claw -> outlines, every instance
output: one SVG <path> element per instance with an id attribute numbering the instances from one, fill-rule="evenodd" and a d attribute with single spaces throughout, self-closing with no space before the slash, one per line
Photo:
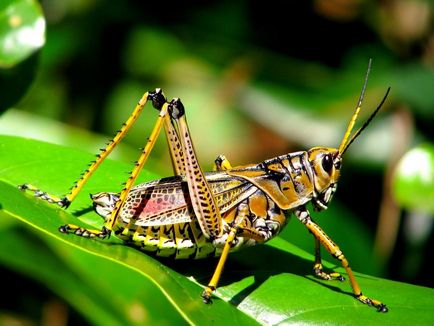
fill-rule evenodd
<path id="1" fill-rule="evenodd" d="M 205 304 L 212 304 L 212 300 L 211 297 L 212 293 L 215 289 L 210 288 L 212 287 L 207 286 L 205 290 L 203 291 L 201 295 L 202 299 Z"/>
<path id="2" fill-rule="evenodd" d="M 28 189 L 28 185 L 26 184 L 21 184 L 23 185 L 19 185 L 17 186 L 19 190 L 26 191 L 24 190 Z"/>
<path id="3" fill-rule="evenodd" d="M 378 312 L 382 312 L 384 313 L 388 312 L 388 309 L 386 305 L 379 301 L 371 298 L 367 297 L 361 293 L 355 297 L 363 303 L 374 307 L 376 308 Z"/>
<path id="4" fill-rule="evenodd" d="M 381 304 L 377 306 L 377 310 L 378 312 L 382 312 L 384 313 L 388 312 L 388 309 L 386 305 L 385 304 Z"/>
<path id="5" fill-rule="evenodd" d="M 322 279 L 327 280 L 334 280 L 343 281 L 346 279 L 339 273 L 335 272 L 327 273 L 323 271 L 323 269 L 322 264 L 315 264 L 313 269 L 316 276 Z"/>

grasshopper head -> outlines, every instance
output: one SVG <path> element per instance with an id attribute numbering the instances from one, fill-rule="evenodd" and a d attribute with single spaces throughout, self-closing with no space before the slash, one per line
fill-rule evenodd
<path id="1" fill-rule="evenodd" d="M 109 217 L 114 209 L 119 197 L 118 198 L 119 194 L 115 193 L 105 192 L 100 192 L 95 194 L 91 194 L 90 196 L 93 202 L 93 206 L 96 213 L 103 217 L 105 219 Z"/>
<path id="2" fill-rule="evenodd" d="M 308 158 L 312 168 L 313 174 L 314 187 L 315 189 L 313 201 L 315 208 L 319 210 L 326 209 L 337 188 L 337 182 L 339 178 L 342 160 L 338 150 L 334 148 L 314 147 L 308 151 Z"/>

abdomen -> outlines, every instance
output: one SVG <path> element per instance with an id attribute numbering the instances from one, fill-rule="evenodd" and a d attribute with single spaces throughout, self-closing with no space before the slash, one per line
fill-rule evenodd
<path id="1" fill-rule="evenodd" d="M 272 200 L 261 191 L 251 184 L 242 180 L 238 180 L 223 174 L 213 174 L 209 181 L 210 185 L 217 200 L 222 215 L 223 231 L 222 236 L 214 239 L 206 238 L 199 226 L 189 199 L 188 192 L 180 177 L 158 180 L 153 182 L 142 184 L 134 188 L 129 195 L 127 205 L 123 208 L 117 223 L 113 230 L 116 235 L 127 243 L 136 247 L 145 252 L 154 254 L 158 256 L 179 259 L 196 259 L 219 256 L 225 243 L 229 229 L 229 225 L 233 225 L 240 214 L 240 207 L 243 207 L 243 227 L 258 228 L 264 235 L 264 242 L 279 233 L 286 221 L 282 212 Z M 257 241 L 240 236 L 236 239 L 230 251 L 236 250 L 242 247 L 254 245 Z M 262 208 L 257 207 L 259 201 L 261 204 Z"/>

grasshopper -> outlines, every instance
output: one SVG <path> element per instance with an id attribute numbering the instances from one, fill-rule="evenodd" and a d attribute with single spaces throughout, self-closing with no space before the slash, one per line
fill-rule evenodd
<path id="1" fill-rule="evenodd" d="M 194 259 L 219 256 L 218 263 L 211 279 L 201 295 L 204 303 L 210 303 L 212 294 L 216 288 L 229 253 L 244 247 L 266 242 L 276 236 L 283 229 L 292 213 L 304 224 L 315 238 L 315 260 L 313 269 L 316 276 L 325 280 L 344 280 L 343 276 L 335 272 L 328 273 L 323 270 L 320 253 L 321 243 L 331 255 L 340 261 L 348 276 L 354 296 L 363 303 L 374 307 L 381 312 L 388 312 L 386 305 L 363 294 L 344 254 L 326 233 L 314 222 L 306 205 L 310 202 L 317 212 L 326 209 L 336 190 L 341 168 L 343 155 L 352 143 L 368 125 L 383 105 L 389 92 L 389 87 L 381 102 L 364 124 L 351 136 L 355 124 L 361 108 L 371 65 L 370 60 L 364 83 L 355 111 L 347 127 L 339 148 L 317 147 L 304 151 L 290 153 L 269 159 L 257 164 L 233 167 L 222 154 L 215 161 L 215 168 L 213 172 L 204 173 L 199 165 L 187 122 L 183 103 L 177 98 L 167 101 L 161 89 L 145 93 L 126 122 L 75 184 L 68 194 L 61 198 L 48 194 L 29 184 L 23 184 L 18 188 L 33 192 L 35 196 L 64 208 L 68 207 L 94 172 L 120 141 L 137 119 L 148 101 L 159 111 L 158 118 L 143 150 L 120 193 L 102 192 L 91 195 L 95 211 L 105 219 L 101 230 L 88 229 L 72 224 L 61 226 L 59 231 L 89 238 L 108 238 L 112 233 L 129 244 L 137 247 L 145 252 L 164 257 Z M 134 186 L 135 181 L 150 154 L 156 139 L 163 128 L 169 145 L 174 176 L 140 184 Z"/>

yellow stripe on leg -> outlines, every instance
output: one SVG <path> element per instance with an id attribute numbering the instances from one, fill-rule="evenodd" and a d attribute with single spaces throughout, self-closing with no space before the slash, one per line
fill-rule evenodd
<path id="1" fill-rule="evenodd" d="M 131 127 L 136 121 L 142 111 L 148 100 L 149 96 L 149 92 L 146 92 L 139 101 L 132 113 L 112 140 L 110 140 L 106 147 L 101 150 L 96 159 L 74 185 L 70 192 L 62 199 L 69 205 L 73 201 L 94 172 L 97 170 L 100 165 L 104 160 L 113 150 L 119 142 L 120 142 Z"/>

